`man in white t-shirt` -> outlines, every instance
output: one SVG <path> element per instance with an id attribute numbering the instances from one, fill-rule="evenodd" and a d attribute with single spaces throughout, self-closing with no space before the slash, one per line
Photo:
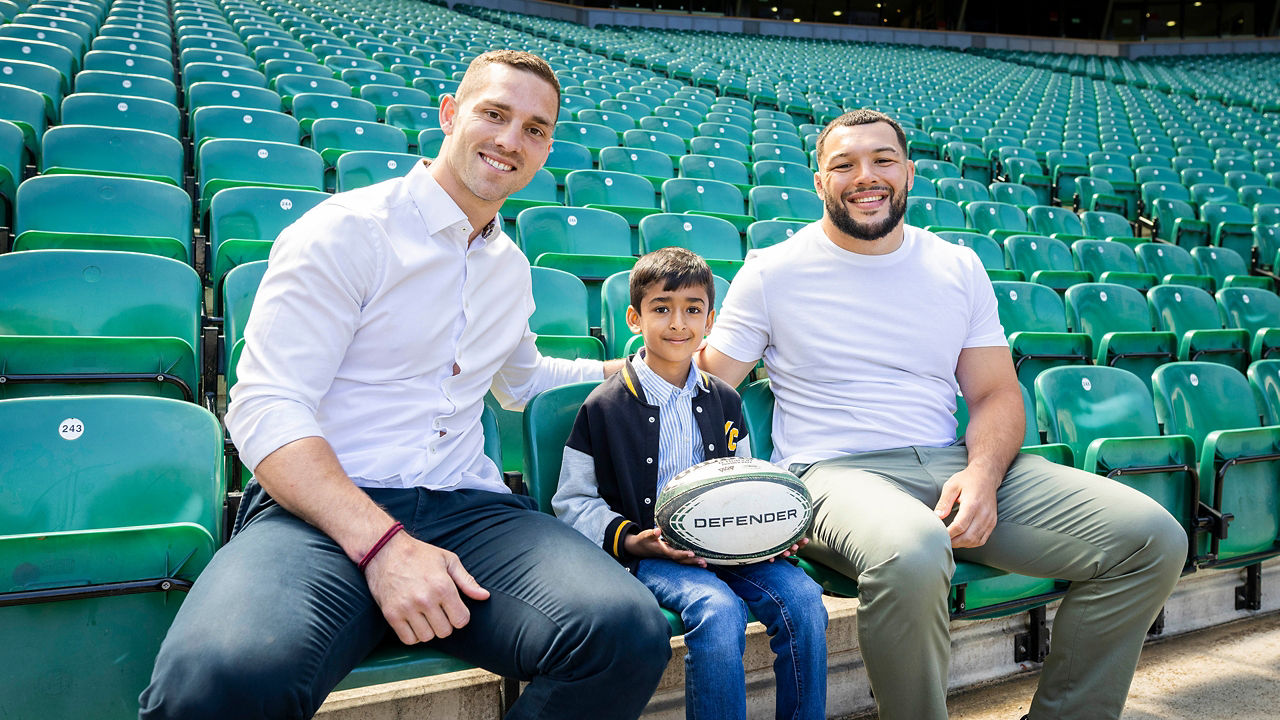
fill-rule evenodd
<path id="1" fill-rule="evenodd" d="M 944 718 L 950 647 L 947 596 L 956 557 L 1029 575 L 1072 581 L 1056 617 L 1054 640 L 1031 711 L 1030 718 L 1119 718 L 1147 629 L 1175 585 L 1187 555 L 1187 536 L 1178 523 L 1153 500 L 1118 483 L 1019 452 L 1024 434 L 1023 402 L 988 277 L 974 252 L 902 223 L 914 173 L 902 130 L 890 117 L 863 109 L 836 118 L 819 137 L 815 187 L 825 204 L 824 217 L 782 243 L 753 253 L 735 278 L 698 365 L 736 385 L 763 356 L 776 399 L 773 461 L 800 473 L 813 494 L 816 511 L 808 555 L 859 580 L 859 641 L 882 720 Z M 957 391 L 965 397 L 971 417 L 962 444 L 955 441 Z"/>

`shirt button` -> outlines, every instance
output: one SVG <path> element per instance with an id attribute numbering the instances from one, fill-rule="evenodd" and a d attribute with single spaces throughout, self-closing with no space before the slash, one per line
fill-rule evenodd
<path id="1" fill-rule="evenodd" d="M 708 450 L 710 451 L 714 451 L 716 449 L 715 448 L 714 444 L 709 444 L 708 446 Z"/>
<path id="2" fill-rule="evenodd" d="M 653 463 L 653 459 L 654 458 L 650 457 L 646 459 L 646 463 L 648 464 L 652 464 Z"/>
<path id="3" fill-rule="evenodd" d="M 651 504 L 651 499 L 647 497 L 644 499 L 644 503 L 647 505 Z"/>
<path id="4" fill-rule="evenodd" d="M 433 447 L 431 448 L 430 449 L 430 454 L 434 455 L 438 453 L 437 448 Z"/>

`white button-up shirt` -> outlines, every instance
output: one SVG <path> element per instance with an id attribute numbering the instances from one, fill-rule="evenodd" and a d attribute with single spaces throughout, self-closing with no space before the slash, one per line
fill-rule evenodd
<path id="1" fill-rule="evenodd" d="M 364 487 L 474 488 L 506 492 L 497 467 L 484 454 L 480 421 L 484 395 L 490 388 L 505 407 L 518 409 L 540 391 L 566 383 L 602 377 L 601 362 L 545 358 L 538 353 L 527 321 L 534 309 L 528 260 L 498 228 L 467 243 L 472 229 L 466 216 L 421 163 L 403 178 L 333 196 L 286 228 L 273 245 L 268 268 L 256 295 L 226 419 L 227 428 L 250 469 L 281 446 L 304 437 L 325 437 L 353 482 Z"/>

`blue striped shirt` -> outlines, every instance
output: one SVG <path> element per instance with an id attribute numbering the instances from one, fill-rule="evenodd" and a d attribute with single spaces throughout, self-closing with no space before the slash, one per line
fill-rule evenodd
<path id="1" fill-rule="evenodd" d="M 657 482 L 656 488 L 659 493 L 668 481 L 678 473 L 705 459 L 705 452 L 699 427 L 694 420 L 691 402 L 699 387 L 705 388 L 695 364 L 691 362 L 688 376 L 683 387 L 676 387 L 658 375 L 643 362 L 643 349 L 636 356 L 637 361 L 632 363 L 648 402 L 659 408 L 660 425 Z"/>

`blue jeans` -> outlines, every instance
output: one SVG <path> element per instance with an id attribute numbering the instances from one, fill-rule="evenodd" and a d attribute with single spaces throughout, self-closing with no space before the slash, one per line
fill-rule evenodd
<path id="1" fill-rule="evenodd" d="M 511 710 L 508 718 L 635 718 L 642 712 L 670 657 L 669 630 L 654 598 L 612 558 L 563 522 L 534 510 L 531 498 L 474 490 L 377 489 L 365 491 L 418 539 L 453 551 L 491 597 L 483 602 L 465 601 L 471 612 L 470 624 L 429 646 L 505 676 L 531 681 Z M 357 567 L 327 535 L 280 507 L 254 482 L 245 493 L 235 536 L 215 556 L 187 596 L 160 649 L 150 685 L 140 697 L 141 718 L 309 718 L 343 677 L 391 632 Z"/>
<path id="2" fill-rule="evenodd" d="M 792 720 L 820 720 L 825 717 L 827 655 L 826 650 L 827 613 L 821 599 L 821 589 L 797 567 L 784 560 L 740 566 L 690 566 L 663 559 L 641 559 L 635 575 L 655 595 L 662 606 L 680 614 L 686 629 L 684 637 L 688 650 L 685 659 L 686 718 L 693 720 L 746 718 L 744 655 L 748 608 L 765 626 L 776 658 L 774 663 L 777 691 L 776 718 Z"/>

